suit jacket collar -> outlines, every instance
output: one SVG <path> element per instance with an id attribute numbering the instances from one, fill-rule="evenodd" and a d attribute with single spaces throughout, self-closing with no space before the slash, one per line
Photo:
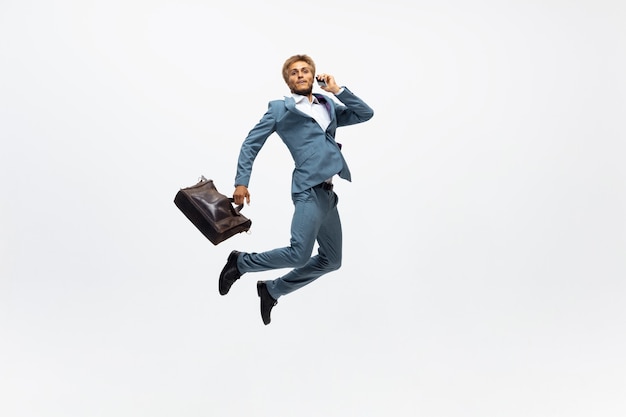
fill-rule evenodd
<path id="1" fill-rule="evenodd" d="M 332 105 L 331 105 L 329 100 L 322 94 L 315 93 L 313 94 L 319 102 L 325 106 L 329 114 L 331 121 L 336 117 L 335 116 Z M 300 114 L 305 114 L 296 109 L 295 105 L 296 105 L 295 99 L 291 96 L 285 96 L 285 105 L 288 110 Z"/>

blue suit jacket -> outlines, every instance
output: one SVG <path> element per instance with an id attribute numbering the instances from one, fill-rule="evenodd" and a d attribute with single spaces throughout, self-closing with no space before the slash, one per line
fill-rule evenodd
<path id="1" fill-rule="evenodd" d="M 292 193 L 297 193 L 319 184 L 337 174 L 350 182 L 351 175 L 347 165 L 334 138 L 337 127 L 364 122 L 373 117 L 373 110 L 345 87 L 343 91 L 336 96 L 343 104 L 338 104 L 322 95 L 315 95 L 328 109 L 331 121 L 326 131 L 311 117 L 295 108 L 295 100 L 291 97 L 270 102 L 267 111 L 256 126 L 251 130 L 242 145 L 239 156 L 235 184 L 248 186 L 254 160 L 267 139 L 272 133 L 276 132 L 288 148 L 295 163 L 295 167 L 292 176 Z"/>

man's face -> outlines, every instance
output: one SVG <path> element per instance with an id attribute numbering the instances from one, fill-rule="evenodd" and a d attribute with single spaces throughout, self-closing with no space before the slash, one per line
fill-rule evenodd
<path id="1" fill-rule="evenodd" d="M 303 95 L 309 95 L 312 91 L 314 79 L 313 69 L 304 61 L 297 61 L 290 65 L 288 69 L 288 85 L 292 93 Z"/>

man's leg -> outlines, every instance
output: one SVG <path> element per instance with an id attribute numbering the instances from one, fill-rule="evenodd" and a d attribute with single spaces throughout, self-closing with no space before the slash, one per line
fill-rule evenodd
<path id="1" fill-rule="evenodd" d="M 247 253 L 243 252 L 238 256 L 237 267 L 241 273 L 253 272 L 292 267 L 299 267 L 305 264 L 311 256 L 318 231 L 326 214 L 314 189 L 310 189 L 293 196 L 294 206 L 294 213 L 291 224 L 291 233 L 290 246 L 259 253 Z"/>
<path id="2" fill-rule="evenodd" d="M 275 299 L 294 291 L 312 282 L 321 276 L 337 269 L 341 266 L 342 252 L 342 231 L 340 219 L 337 207 L 337 195 L 330 190 L 314 189 L 318 197 L 320 211 L 323 213 L 316 237 L 319 245 L 318 254 L 310 258 L 305 265 L 294 269 L 282 277 L 272 281 L 266 281 L 267 288 L 271 296 Z"/>

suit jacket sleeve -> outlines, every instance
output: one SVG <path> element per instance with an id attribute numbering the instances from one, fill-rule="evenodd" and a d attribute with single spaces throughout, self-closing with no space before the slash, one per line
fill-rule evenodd
<path id="1" fill-rule="evenodd" d="M 254 161 L 258 153 L 270 135 L 276 131 L 276 115 L 272 101 L 268 106 L 268 110 L 254 128 L 250 132 L 242 144 L 238 160 L 237 171 L 235 181 L 235 186 L 240 185 L 248 186 L 250 179 Z"/>
<path id="2" fill-rule="evenodd" d="M 337 126 L 345 126 L 364 122 L 372 118 L 374 114 L 373 109 L 351 92 L 348 88 L 344 87 L 344 90 L 336 96 L 343 105 L 336 105 L 335 112 L 337 119 Z"/>

